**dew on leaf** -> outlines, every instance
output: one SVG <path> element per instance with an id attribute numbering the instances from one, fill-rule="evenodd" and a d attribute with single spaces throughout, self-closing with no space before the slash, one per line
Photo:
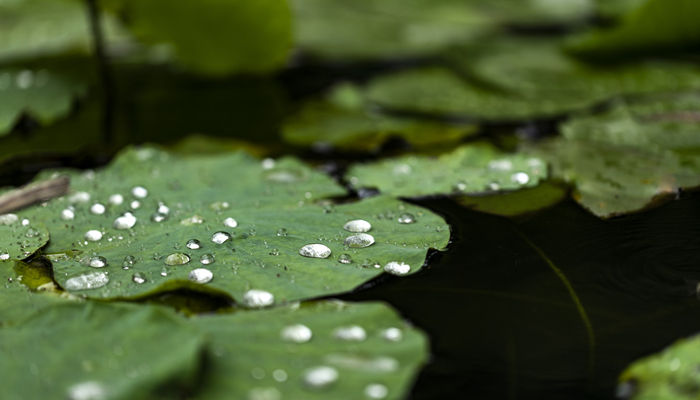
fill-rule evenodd
<path id="1" fill-rule="evenodd" d="M 200 263 L 204 265 L 208 265 L 213 263 L 215 260 L 215 258 L 213 254 L 210 254 L 209 253 L 202 255 L 200 258 Z"/>
<path id="2" fill-rule="evenodd" d="M 340 327 L 334 330 L 333 335 L 334 337 L 342 340 L 353 341 L 362 341 L 366 339 L 366 333 L 365 329 L 360 326 L 356 325 L 352 325 L 350 326 Z"/>
<path id="3" fill-rule="evenodd" d="M 173 253 L 169 255 L 164 260 L 165 264 L 173 266 L 176 265 L 181 265 L 186 264 L 190 262 L 190 258 L 187 254 L 181 253 Z"/>
<path id="4" fill-rule="evenodd" d="M 131 212 L 126 212 L 120 216 L 116 218 L 113 224 L 114 228 L 119 230 L 130 229 L 136 224 L 137 219 Z"/>
<path id="5" fill-rule="evenodd" d="M 352 220 L 345 223 L 343 227 L 346 230 L 350 232 L 361 233 L 367 232 L 371 230 L 371 225 L 368 221 L 360 219 L 355 219 L 357 220 Z"/>
<path id="6" fill-rule="evenodd" d="M 169 215 L 170 211 L 170 209 L 168 206 L 161 202 L 159 202 L 156 211 L 156 213 L 166 216 Z"/>
<path id="7" fill-rule="evenodd" d="M 193 282 L 201 284 L 205 284 L 209 282 L 213 279 L 213 273 L 209 269 L 203 268 L 197 268 L 193 270 L 188 274 L 188 279 Z"/>
<path id="8" fill-rule="evenodd" d="M 269 251 L 269 255 L 276 256 L 278 256 L 280 253 L 279 249 L 275 248 L 274 248 Z"/>
<path id="9" fill-rule="evenodd" d="M 327 366 L 318 366 L 307 370 L 304 374 L 304 382 L 309 388 L 316 389 L 324 388 L 332 384 L 337 381 L 339 376 L 338 372 L 335 368 Z"/>
<path id="10" fill-rule="evenodd" d="M 106 208 L 103 204 L 99 203 L 94 203 L 90 208 L 90 212 L 93 214 L 97 215 L 101 215 L 105 213 L 106 209 Z"/>
<path id="11" fill-rule="evenodd" d="M 219 212 L 226 210 L 230 208 L 230 203 L 226 201 L 216 201 L 218 202 L 211 203 L 209 207 L 214 211 Z"/>
<path id="12" fill-rule="evenodd" d="M 141 273 L 137 272 L 132 275 L 132 281 L 137 284 L 142 284 L 146 282 L 146 278 Z"/>
<path id="13" fill-rule="evenodd" d="M 24 218 L 23 220 L 22 218 L 21 225 L 24 226 L 28 226 L 30 224 L 30 220 L 26 218 Z"/>
<path id="14" fill-rule="evenodd" d="M 272 376 L 275 381 L 280 382 L 284 382 L 288 379 L 288 375 L 286 371 L 282 369 L 276 369 L 272 372 Z"/>
<path id="15" fill-rule="evenodd" d="M 87 381 L 72 385 L 68 388 L 67 397 L 70 400 L 102 400 L 107 398 L 107 393 L 104 387 L 99 382 L 93 381 Z"/>
<path id="16" fill-rule="evenodd" d="M 346 253 L 342 254 L 338 257 L 338 262 L 344 264 L 348 264 L 352 263 L 352 259 L 350 255 Z"/>
<path id="17" fill-rule="evenodd" d="M 106 266 L 107 266 L 107 261 L 105 257 L 99 256 L 93 256 L 88 259 L 87 265 L 91 267 L 96 268 L 102 268 Z"/>
<path id="18" fill-rule="evenodd" d="M 251 289 L 246 292 L 243 297 L 243 304 L 249 307 L 254 308 L 259 308 L 268 306 L 274 304 L 274 296 L 269 292 L 263 290 L 255 289 Z"/>
<path id="19" fill-rule="evenodd" d="M 142 206 L 141 205 L 140 201 L 136 200 L 134 200 L 130 202 L 130 208 L 134 210 L 138 209 Z"/>
<path id="20" fill-rule="evenodd" d="M 203 217 L 202 217 L 198 215 L 194 215 L 192 216 L 184 219 L 179 222 L 183 225 L 188 226 L 198 224 L 202 224 L 204 221 Z"/>
<path id="21" fill-rule="evenodd" d="M 103 272 L 95 272 L 81 275 L 67 279 L 63 287 L 67 290 L 85 290 L 99 288 L 105 286 L 109 281 L 107 274 Z"/>
<path id="22" fill-rule="evenodd" d="M 281 338 L 285 341 L 297 343 L 305 343 L 311 340 L 313 334 L 310 328 L 305 325 L 301 324 L 293 324 L 295 325 L 290 325 L 283 328 L 280 334 Z"/>
<path id="23" fill-rule="evenodd" d="M 400 262 L 393 261 L 388 263 L 384 267 L 384 271 L 391 274 L 400 276 L 408 274 L 410 271 L 410 265 Z"/>
<path id="24" fill-rule="evenodd" d="M 1 252 L 0 255 L 0 261 L 5 261 L 9 259 L 10 258 L 10 254 L 7 252 Z"/>
<path id="25" fill-rule="evenodd" d="M 361 233 L 349 236 L 344 240 L 344 244 L 349 247 L 354 248 L 363 248 L 368 247 L 375 243 L 375 239 L 372 235 L 365 233 Z"/>
<path id="26" fill-rule="evenodd" d="M 283 228 L 279 228 L 277 231 L 276 235 L 280 237 L 285 237 L 289 234 L 288 233 L 287 229 Z"/>
<path id="27" fill-rule="evenodd" d="M 148 195 L 148 191 L 145 187 L 141 186 L 136 186 L 132 188 L 131 192 L 133 196 L 137 198 L 142 199 L 146 198 Z"/>
<path id="28" fill-rule="evenodd" d="M 10 213 L 6 214 L 0 215 L 0 225 L 9 225 L 14 223 L 18 221 L 19 217 L 15 214 Z"/>
<path id="29" fill-rule="evenodd" d="M 124 197 L 120 194 L 113 194 L 109 196 L 108 201 L 109 204 L 117 206 L 123 204 L 124 200 Z"/>
<path id="30" fill-rule="evenodd" d="M 403 213 L 398 217 L 397 221 L 402 224 L 411 224 L 416 222 L 416 219 L 414 215 L 409 213 Z"/>
<path id="31" fill-rule="evenodd" d="M 388 389 L 385 385 L 377 383 L 373 383 L 366 386 L 364 392 L 366 397 L 370 399 L 385 399 L 388 394 Z"/>
<path id="32" fill-rule="evenodd" d="M 135 257 L 131 255 L 126 255 L 122 263 L 122 268 L 126 270 L 130 269 L 136 262 L 136 258 Z"/>
<path id="33" fill-rule="evenodd" d="M 89 193 L 83 191 L 79 191 L 71 195 L 67 200 L 71 203 L 85 203 L 89 201 L 91 197 Z"/>
<path id="34" fill-rule="evenodd" d="M 299 254 L 305 257 L 316 258 L 328 258 L 331 254 L 331 250 L 326 246 L 322 244 L 307 244 L 300 248 Z"/>
<path id="35" fill-rule="evenodd" d="M 529 182 L 530 178 L 528 174 L 524 172 L 517 172 L 511 176 L 511 180 L 516 183 L 523 185 L 527 184 Z"/>
<path id="36" fill-rule="evenodd" d="M 63 209 L 60 214 L 60 218 L 63 220 L 72 220 L 75 218 L 75 214 L 73 210 L 69 208 L 65 208 L 67 209 Z"/>
<path id="37" fill-rule="evenodd" d="M 211 241 L 216 244 L 222 244 L 227 241 L 231 239 L 231 235 L 229 233 L 221 231 L 218 231 L 213 234 L 211 238 Z"/>
<path id="38" fill-rule="evenodd" d="M 91 241 L 98 241 L 102 239 L 103 235 L 99 230 L 90 230 L 86 232 L 84 236 L 86 240 Z"/>
<path id="39" fill-rule="evenodd" d="M 201 243 L 199 240 L 195 239 L 191 239 L 186 242 L 186 246 L 187 248 L 192 250 L 196 250 L 201 248 Z"/>
<path id="40" fill-rule="evenodd" d="M 398 328 L 394 327 L 390 327 L 390 328 L 385 329 L 380 332 L 380 336 L 386 340 L 394 342 L 400 341 L 401 340 L 403 335 L 402 331 Z"/>
<path id="41" fill-rule="evenodd" d="M 167 219 L 167 215 L 156 212 L 151 215 L 151 221 L 154 222 L 158 223 L 162 222 Z"/>
<path id="42" fill-rule="evenodd" d="M 228 227 L 230 228 L 234 228 L 238 226 L 238 222 L 233 218 L 231 217 L 227 217 L 229 218 L 224 219 L 223 224 Z"/>

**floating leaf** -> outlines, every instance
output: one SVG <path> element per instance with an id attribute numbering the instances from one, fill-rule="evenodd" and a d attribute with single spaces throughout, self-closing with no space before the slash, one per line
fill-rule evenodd
<path id="1" fill-rule="evenodd" d="M 266 298 L 262 303 L 246 296 L 251 289 L 272 293 L 277 303 L 347 291 L 380 274 L 387 263 L 394 261 L 410 265 L 410 272 L 419 271 L 428 248 L 444 248 L 450 235 L 442 218 L 418 207 L 385 196 L 337 206 L 317 200 L 344 195 L 345 191 L 329 178 L 290 158 L 258 161 L 242 153 L 214 156 L 178 157 L 150 148 L 126 151 L 107 168 L 96 172 L 70 173 L 72 194 L 51 201 L 44 207 L 33 207 L 20 213 L 33 220 L 46 222 L 52 238 L 46 252 L 57 253 L 78 249 L 80 254 L 53 262 L 56 280 L 66 289 L 94 298 L 135 297 L 182 287 L 227 293 L 239 302 L 251 306 L 268 305 L 272 299 Z M 362 218 L 372 224 L 371 234 L 377 243 L 365 248 L 356 248 L 344 241 L 352 234 L 343 228 L 345 222 Z M 302 247 L 311 244 L 325 245 L 332 253 L 328 258 L 307 258 L 300 254 Z M 404 212 L 419 216 L 420 224 L 402 225 L 395 220 Z M 351 264 L 340 263 L 337 258 L 345 253 L 353 258 Z"/>
<path id="2" fill-rule="evenodd" d="M 537 186 L 532 188 L 528 188 L 508 193 L 501 193 L 493 195 L 471 196 L 457 196 L 456 201 L 465 206 L 486 213 L 510 217 L 524 214 L 552 206 L 565 198 L 567 193 L 565 189 L 557 185 L 547 182 L 542 182 Z"/>
<path id="3" fill-rule="evenodd" d="M 427 340 L 423 334 L 403 321 L 389 306 L 379 303 L 365 303 L 353 304 L 334 301 L 325 301 L 293 307 L 276 308 L 271 310 L 240 312 L 224 316 L 208 316 L 195 318 L 191 321 L 211 338 L 213 355 L 207 378 L 197 398 L 207 399 L 254 398 L 326 399 L 331 398 L 376 398 L 397 399 L 404 398 L 417 371 L 427 358 Z"/>
<path id="4" fill-rule="evenodd" d="M 74 97 L 83 95 L 86 89 L 86 82 L 77 76 L 60 73 L 56 71 L 45 69 L 21 69 L 9 68 L 0 68 L 0 101 L 3 105 L 0 109 L 0 136 L 9 132 L 22 114 L 26 113 L 37 119 L 42 123 L 49 123 L 67 114 L 70 110 Z"/>
<path id="5" fill-rule="evenodd" d="M 285 0 L 264 0 L 256 1 L 234 0 L 208 0 L 192 2 L 149 1 L 129 0 L 113 0 L 120 13 L 125 16 L 125 23 L 137 38 L 152 44 L 166 44 L 176 59 L 186 66 L 199 72 L 216 75 L 238 72 L 268 72 L 284 65 L 291 45 L 291 18 L 289 8 Z"/>
<path id="6" fill-rule="evenodd" d="M 375 150 L 391 137 L 400 137 L 415 145 L 443 144 L 447 142 L 454 142 L 476 131 L 474 125 L 457 124 L 407 117 L 390 116 L 367 107 L 360 89 L 350 84 L 342 84 L 332 89 L 323 101 L 313 101 L 304 105 L 299 113 L 291 118 L 284 126 L 283 135 L 288 142 L 299 145 L 330 144 L 337 148 L 359 150 Z"/>
<path id="7" fill-rule="evenodd" d="M 49 239 L 49 233 L 43 224 L 27 220 L 22 220 L 15 214 L 4 214 L 0 216 L 0 261 L 15 260 L 20 260 L 28 257 L 33 254 L 47 243 Z"/>
<path id="8" fill-rule="evenodd" d="M 649 399 L 661 400 L 665 399 L 684 400 L 696 399 L 700 378 L 697 373 L 697 366 L 700 361 L 697 350 L 699 343 L 700 337 L 695 336 L 680 340 L 658 353 L 638 360 L 631 364 L 620 376 L 618 389 L 619 397 L 638 400 Z"/>
<path id="9" fill-rule="evenodd" d="M 483 145 L 465 145 L 450 153 L 434 158 L 423 156 L 403 156 L 370 164 L 358 165 L 348 171 L 349 180 L 356 188 L 367 187 L 378 188 L 382 193 L 394 196 L 413 197 L 430 195 L 487 193 L 503 190 L 514 190 L 534 186 L 547 177 L 546 164 L 538 158 L 501 153 L 492 147 Z"/>
<path id="10" fill-rule="evenodd" d="M 195 379 L 203 343 L 202 336 L 182 322 L 169 310 L 153 306 L 135 306 L 88 303 L 84 304 L 64 304 L 45 308 L 17 324 L 0 329 L 0 351 L 3 355 L 0 371 L 3 377 L 3 391 L 13 399 L 44 397 L 49 392 L 60 398 L 75 399 L 141 399 L 179 396 L 183 387 Z"/>

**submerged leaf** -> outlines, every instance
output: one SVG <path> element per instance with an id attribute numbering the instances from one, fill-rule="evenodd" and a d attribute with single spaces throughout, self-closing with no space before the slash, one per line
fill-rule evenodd
<path id="1" fill-rule="evenodd" d="M 357 165 L 348 171 L 349 180 L 355 188 L 369 187 L 378 188 L 382 193 L 394 196 L 415 197 L 430 195 L 488 193 L 503 190 L 514 190 L 534 186 L 547 177 L 546 164 L 539 158 L 501 153 L 492 147 L 484 145 L 466 145 L 437 158 L 422 156 L 404 156 L 386 160 L 371 164 Z"/>
<path id="2" fill-rule="evenodd" d="M 52 238 L 46 252 L 57 253 L 77 249 L 79 254 L 53 261 L 56 280 L 66 289 L 94 298 L 136 297 L 182 287 L 229 294 L 239 303 L 256 307 L 347 291 L 380 274 L 387 263 L 394 261 L 410 264 L 410 273 L 420 270 L 428 248 L 444 248 L 450 233 L 441 217 L 420 208 L 384 196 L 338 206 L 318 201 L 324 198 L 344 195 L 345 191 L 326 176 L 310 169 L 295 159 L 265 160 L 261 162 L 243 153 L 212 156 L 179 157 L 150 148 L 125 151 L 107 168 L 96 172 L 70 173 L 72 194 L 23 211 L 21 215 L 47 224 Z M 362 219 L 370 221 L 375 244 L 365 248 L 348 247 L 345 239 L 352 234 L 343 228 L 347 221 Z M 312 243 L 328 247 L 331 254 L 328 258 L 303 257 L 301 248 Z M 405 211 L 419 216 L 421 224 L 401 225 L 395 219 Z M 355 261 L 341 264 L 338 258 L 345 253 Z M 262 296 L 250 290 L 261 290 L 268 295 Z"/>

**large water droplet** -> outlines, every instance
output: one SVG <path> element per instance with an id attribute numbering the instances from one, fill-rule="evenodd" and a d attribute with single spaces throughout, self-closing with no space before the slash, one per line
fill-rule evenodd
<path id="1" fill-rule="evenodd" d="M 165 258 L 165 264 L 173 266 L 176 265 L 182 265 L 187 263 L 190 261 L 190 257 L 186 254 L 182 253 L 172 253 Z"/>
<path id="2" fill-rule="evenodd" d="M 217 231 L 219 232 L 215 232 L 212 236 L 211 241 L 216 244 L 222 244 L 230 239 L 231 239 L 231 235 L 229 233 L 221 231 Z"/>
<path id="3" fill-rule="evenodd" d="M 137 284 L 142 284 L 146 282 L 146 279 L 141 273 L 137 272 L 132 275 L 132 281 Z"/>
<path id="4" fill-rule="evenodd" d="M 344 264 L 348 264 L 352 263 L 352 259 L 350 255 L 345 253 L 343 254 L 341 254 L 338 258 L 338 262 Z"/>
<path id="5" fill-rule="evenodd" d="M 238 225 L 237 221 L 233 218 L 231 217 L 227 217 L 229 218 L 225 218 L 223 222 L 224 225 L 230 228 L 234 228 L 238 226 Z"/>
<path id="6" fill-rule="evenodd" d="M 74 193 L 68 199 L 70 203 L 85 203 L 89 201 L 91 197 L 89 193 L 82 191 Z"/>
<path id="7" fill-rule="evenodd" d="M 73 210 L 69 208 L 65 208 L 67 209 L 62 210 L 60 216 L 62 220 L 72 220 L 75 218 L 75 214 Z"/>
<path id="8" fill-rule="evenodd" d="M 394 327 L 391 327 L 380 331 L 380 336 L 386 340 L 394 342 L 398 342 L 402 339 L 403 335 L 402 331 L 398 328 Z"/>
<path id="9" fill-rule="evenodd" d="M 209 282 L 213 279 L 213 272 L 205 268 L 197 268 L 189 272 L 188 279 L 191 281 L 201 284 L 205 284 Z"/>
<path id="10" fill-rule="evenodd" d="M 345 246 L 353 248 L 361 248 L 368 247 L 375 243 L 375 239 L 372 235 L 365 233 L 361 233 L 353 235 L 346 238 L 344 242 Z"/>
<path id="11" fill-rule="evenodd" d="M 96 215 L 101 215 L 105 213 L 106 209 L 106 208 L 103 204 L 99 203 L 94 203 L 90 208 L 90 212 Z"/>
<path id="12" fill-rule="evenodd" d="M 322 244 L 308 244 L 300 248 L 299 254 L 305 257 L 318 258 L 328 258 L 331 254 L 331 250 L 326 246 Z"/>
<path id="13" fill-rule="evenodd" d="M 388 263 L 384 267 L 384 271 L 391 274 L 400 276 L 408 274 L 410 271 L 410 265 L 400 262 L 393 261 Z"/>
<path id="14" fill-rule="evenodd" d="M 141 186 L 136 186 L 132 188 L 131 192 L 134 197 L 141 199 L 146 198 L 148 195 L 148 191 L 145 187 Z"/>
<path id="15" fill-rule="evenodd" d="M 99 230 L 90 230 L 86 232 L 84 236 L 86 240 L 91 241 L 98 241 L 102 239 L 103 235 Z"/>
<path id="16" fill-rule="evenodd" d="M 362 233 L 367 232 L 371 230 L 371 225 L 368 221 L 360 219 L 355 219 L 357 220 L 352 220 L 345 223 L 344 229 L 348 231 L 358 233 Z"/>
<path id="17" fill-rule="evenodd" d="M 86 274 L 70 278 L 65 282 L 64 287 L 67 290 L 83 290 L 99 288 L 105 286 L 109 281 L 107 274 L 103 272 L 95 272 Z"/>
<path id="18" fill-rule="evenodd" d="M 246 292 L 243 297 L 243 303 L 247 306 L 253 308 L 259 308 L 268 306 L 274 304 L 274 295 L 269 292 L 262 290 L 255 289 L 251 289 Z"/>
<path id="19" fill-rule="evenodd" d="M 208 265 L 213 263 L 215 260 L 215 259 L 214 255 L 208 253 L 203 255 L 200 258 L 200 263 L 204 265 Z"/>
<path id="20" fill-rule="evenodd" d="M 132 228 L 136 223 L 137 219 L 133 214 L 129 212 L 125 212 L 124 214 L 116 218 L 113 224 L 114 228 L 122 230 Z"/>
<path id="21" fill-rule="evenodd" d="M 199 240 L 195 239 L 191 239 L 186 242 L 186 246 L 187 248 L 192 250 L 196 250 L 201 248 L 201 243 Z"/>
<path id="22" fill-rule="evenodd" d="M 335 329 L 333 334 L 336 338 L 349 341 L 362 341 L 366 339 L 366 331 L 361 326 L 355 325 L 350 326 L 342 327 Z"/>
<path id="23" fill-rule="evenodd" d="M 366 386 L 364 392 L 366 396 L 371 399 L 385 399 L 388 394 L 388 389 L 385 385 L 377 383 L 373 383 Z"/>
<path id="24" fill-rule="evenodd" d="M 9 259 L 10 259 L 10 254 L 8 252 L 4 251 L 2 252 L 0 252 L 0 261 L 5 261 Z"/>
<path id="25" fill-rule="evenodd" d="M 105 389 L 99 382 L 93 381 L 87 381 L 85 382 L 77 383 L 68 388 L 67 397 L 70 400 L 102 400 L 107 398 L 107 394 Z"/>
<path id="26" fill-rule="evenodd" d="M 19 219 L 17 215 L 15 214 L 10 213 L 6 214 L 0 215 L 0 225 L 9 225 L 14 223 L 18 221 Z"/>
<path id="27" fill-rule="evenodd" d="M 415 216 L 413 214 L 407 213 L 403 213 L 398 217 L 397 221 L 402 224 L 411 224 L 416 222 Z"/>
<path id="28" fill-rule="evenodd" d="M 327 366 L 320 366 L 309 369 L 305 372 L 304 377 L 304 383 L 309 387 L 314 389 L 327 387 L 337 381 L 339 376 L 338 371 L 334 368 Z"/>
<path id="29" fill-rule="evenodd" d="M 107 261 L 105 257 L 99 256 L 93 256 L 88 259 L 87 265 L 91 267 L 96 268 L 102 268 L 106 266 L 107 266 Z"/>
<path id="30" fill-rule="evenodd" d="M 289 342 L 300 343 L 305 343 L 311 340 L 312 336 L 312 330 L 305 325 L 301 324 L 295 324 L 287 326 L 282 330 L 280 335 L 282 339 Z"/>

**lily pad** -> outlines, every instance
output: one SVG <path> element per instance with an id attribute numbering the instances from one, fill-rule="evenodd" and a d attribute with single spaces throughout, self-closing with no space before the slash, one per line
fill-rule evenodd
<path id="1" fill-rule="evenodd" d="M 523 189 L 517 191 L 506 193 L 500 193 L 493 195 L 471 196 L 459 196 L 455 199 L 459 204 L 482 212 L 509 217 L 525 214 L 546 208 L 558 203 L 566 198 L 567 191 L 558 185 L 548 182 L 543 182 L 535 187 Z"/>
<path id="2" fill-rule="evenodd" d="M 535 186 L 543 179 L 547 178 L 547 166 L 541 159 L 522 155 L 503 153 L 488 145 L 465 145 L 451 152 L 435 158 L 424 156 L 404 156 L 385 160 L 374 163 L 354 166 L 348 172 L 349 181 L 355 188 L 378 188 L 382 193 L 394 196 L 411 197 L 451 194 L 472 194 L 514 190 Z"/>
<path id="3" fill-rule="evenodd" d="M 364 303 L 354 304 L 335 301 L 325 301 L 262 311 L 239 312 L 224 316 L 209 316 L 193 318 L 192 323 L 210 336 L 213 358 L 201 391 L 194 398 L 211 399 L 251 398 L 280 399 L 376 398 L 397 399 L 404 398 L 417 371 L 427 359 L 427 339 L 421 332 L 407 324 L 387 305 L 380 303 Z"/>
<path id="4" fill-rule="evenodd" d="M 42 123 L 49 123 L 69 113 L 74 98 L 85 93 L 87 85 L 84 80 L 76 76 L 46 69 L 22 69 L 21 68 L 0 68 L 0 101 L 3 105 L 0 109 L 0 136 L 8 133 L 23 113 L 27 113 Z"/>
<path id="5" fill-rule="evenodd" d="M 387 197 L 381 197 L 335 206 L 321 199 L 345 195 L 345 191 L 326 176 L 291 158 L 259 161 L 241 152 L 228 155 L 181 157 L 149 148 L 124 151 L 108 168 L 95 172 L 69 172 L 73 194 L 21 212 L 22 217 L 45 222 L 52 235 L 46 252 L 55 253 L 79 250 L 76 256 L 58 257 L 53 263 L 56 280 L 66 289 L 91 297 L 108 298 L 137 297 L 171 289 L 187 287 L 231 295 L 237 302 L 252 306 L 260 306 L 246 295 L 250 289 L 272 292 L 275 302 L 292 301 L 347 291 L 382 273 L 382 267 L 393 261 L 410 265 L 410 272 L 419 271 L 429 248 L 443 249 L 449 238 L 449 231 L 442 218 L 424 209 Z M 361 218 L 370 222 L 375 243 L 363 249 L 345 240 L 353 234 L 343 228 L 346 222 Z M 307 258 L 299 253 L 306 244 L 323 244 L 332 252 L 329 258 Z M 417 224 L 399 224 L 396 220 L 403 212 L 419 216 Z"/>
<path id="6" fill-rule="evenodd" d="M 199 72 L 214 75 L 221 75 L 239 72 L 268 72 L 284 65 L 292 43 L 291 14 L 287 2 L 283 0 L 263 0 L 257 1 L 233 0 L 207 0 L 194 2 L 186 2 L 123 0 L 112 0 L 120 14 L 125 16 L 124 23 L 131 30 L 135 37 L 149 44 L 166 45 L 176 59 L 185 66 Z"/>
<path id="7" fill-rule="evenodd" d="M 22 220 L 15 214 L 4 214 L 0 216 L 0 261 L 17 260 L 25 259 L 33 254 L 47 243 L 49 239 L 49 233 L 43 224 Z"/>
<path id="8" fill-rule="evenodd" d="M 343 84 L 335 87 L 326 95 L 326 99 L 306 103 L 298 113 L 288 120 L 283 129 L 284 139 L 291 143 L 299 145 L 329 144 L 337 148 L 355 150 L 373 150 L 379 148 L 389 137 L 400 137 L 417 146 L 454 142 L 477 131 L 475 125 L 456 124 L 416 118 L 392 116 L 373 109 L 365 103 L 361 89 L 351 84 Z"/>
<path id="9" fill-rule="evenodd" d="M 698 398 L 698 388 L 700 384 L 700 378 L 697 373 L 697 366 L 700 361 L 697 350 L 699 345 L 700 337 L 696 336 L 680 340 L 658 353 L 638 360 L 631 364 L 619 377 L 618 394 L 626 399 L 645 400 L 672 400 L 689 400 Z"/>
<path id="10" fill-rule="evenodd" d="M 150 306 L 134 306 L 88 303 L 84 304 L 64 304 L 45 308 L 16 325 L 0 328 L 0 352 L 4 355 L 0 370 L 3 376 L 3 397 L 9 399 L 41 398 L 51 393 L 60 398 L 77 399 L 136 399 L 171 398 L 181 393 L 181 388 L 195 380 L 203 344 L 202 335 L 190 328 L 167 309 Z"/>

